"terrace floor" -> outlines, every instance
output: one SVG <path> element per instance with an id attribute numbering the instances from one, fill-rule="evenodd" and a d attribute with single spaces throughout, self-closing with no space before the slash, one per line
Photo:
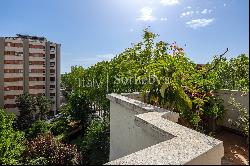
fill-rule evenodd
<path id="1" fill-rule="evenodd" d="M 223 130 L 215 134 L 215 138 L 219 139 L 219 140 L 223 141 L 224 149 L 224 156 L 222 160 L 222 164 L 225 165 L 249 165 L 249 151 L 246 142 L 246 138 L 243 137 L 226 130 Z"/>

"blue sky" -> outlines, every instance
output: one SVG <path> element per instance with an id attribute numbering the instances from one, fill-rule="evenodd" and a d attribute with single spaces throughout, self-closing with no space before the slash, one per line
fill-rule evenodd
<path id="1" fill-rule="evenodd" d="M 228 46 L 229 50 L 226 56 L 230 58 L 238 55 L 242 53 L 249 55 L 249 15 L 249 0 L 137 0 L 39 0 L 2 0 L 0 4 L 1 8 L 0 13 L 0 36 L 15 36 L 16 33 L 20 33 L 40 36 L 44 36 L 48 39 L 62 44 L 62 65 L 61 69 L 62 73 L 69 72 L 72 65 L 82 65 L 87 67 L 101 60 L 108 60 L 128 47 L 132 44 L 141 40 L 142 31 L 145 27 L 150 26 L 152 31 L 160 35 L 159 39 L 171 43 L 175 41 L 184 48 L 187 57 L 197 63 L 205 63 L 211 60 L 214 55 L 222 53 Z"/>

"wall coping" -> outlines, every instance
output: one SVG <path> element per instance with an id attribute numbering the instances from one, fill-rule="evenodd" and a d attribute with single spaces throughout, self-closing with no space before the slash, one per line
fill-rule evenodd
<path id="1" fill-rule="evenodd" d="M 215 148 L 219 149 L 216 153 L 216 155 L 222 158 L 224 154 L 223 142 L 219 140 L 198 132 L 189 128 L 180 125 L 176 123 L 171 121 L 165 116 L 167 112 L 157 111 L 159 109 L 151 105 L 146 104 L 124 96 L 117 94 L 110 94 L 106 97 L 112 101 L 135 110 L 139 107 L 143 109 L 147 109 L 152 110 L 145 113 L 139 114 L 135 116 L 135 124 L 140 127 L 147 132 L 155 135 L 162 136 L 166 136 L 166 141 L 161 142 L 157 144 L 136 152 L 120 158 L 109 162 L 104 165 L 153 165 L 158 164 L 169 165 L 192 164 L 193 160 L 203 155 L 205 155 L 211 151 Z"/>
<path id="2" fill-rule="evenodd" d="M 241 91 L 237 90 L 223 89 L 218 89 L 220 90 L 216 90 L 215 93 L 220 94 L 235 94 L 233 95 L 237 94 L 241 94 L 239 95 L 243 96 L 249 95 L 249 92 L 245 93 Z"/>
<path id="3" fill-rule="evenodd" d="M 164 114 L 164 118 L 170 120 L 174 122 L 178 122 L 179 115 L 178 113 L 167 110 L 160 107 L 151 105 L 134 99 L 127 97 L 128 94 L 129 96 L 129 93 L 115 94 L 117 93 L 110 93 L 112 94 L 107 94 L 106 96 L 109 100 L 121 105 L 121 106 L 126 108 L 132 111 L 134 111 L 138 114 L 140 114 L 148 112 L 163 112 Z M 130 94 L 139 95 L 138 91 L 133 93 L 130 93 Z"/>

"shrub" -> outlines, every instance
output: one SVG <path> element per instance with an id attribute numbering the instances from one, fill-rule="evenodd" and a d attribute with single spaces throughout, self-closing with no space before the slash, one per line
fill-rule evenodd
<path id="1" fill-rule="evenodd" d="M 217 120 L 223 120 L 223 116 L 225 111 L 223 104 L 223 100 L 220 98 L 213 96 L 208 99 L 208 102 L 205 103 L 204 108 L 204 115 L 207 117 L 211 117 Z"/>
<path id="2" fill-rule="evenodd" d="M 28 163 L 28 165 L 48 165 L 48 162 L 46 158 L 42 157 L 37 157 L 39 158 L 31 159 Z"/>
<path id="3" fill-rule="evenodd" d="M 24 154 L 24 158 L 26 161 L 39 162 L 43 162 L 44 164 L 45 160 L 49 165 L 67 165 L 80 164 L 80 155 L 77 150 L 77 148 L 73 145 L 63 144 L 56 140 L 51 134 L 46 134 L 48 135 L 41 135 L 34 139 L 28 142 L 27 147 L 27 149 Z M 39 160 L 37 159 L 40 158 Z"/>
<path id="4" fill-rule="evenodd" d="M 240 103 L 235 100 L 235 98 L 231 97 L 230 96 L 229 102 L 233 107 L 235 109 L 239 111 L 239 115 L 237 119 L 233 122 L 233 126 L 234 125 L 239 129 L 240 129 L 241 132 L 249 138 L 249 111 Z M 249 143 L 249 140 L 247 140 L 248 142 L 246 143 Z"/>
<path id="5" fill-rule="evenodd" d="M 27 134 L 25 135 L 27 139 L 28 138 L 29 139 L 34 138 L 41 134 L 45 134 L 49 132 L 50 128 L 51 125 L 49 124 L 45 121 L 38 120 L 37 122 L 36 120 L 36 122 L 32 124 L 31 128 L 27 129 L 25 133 Z"/>
<path id="6" fill-rule="evenodd" d="M 52 131 L 53 135 L 57 135 L 56 136 L 61 134 L 65 132 L 69 129 L 68 122 L 66 117 L 60 117 L 58 118 L 52 122 L 51 133 Z"/>
<path id="7" fill-rule="evenodd" d="M 21 155 L 25 148 L 23 141 L 25 139 L 23 133 L 18 131 L 15 131 L 12 126 L 13 124 L 14 118 L 15 118 L 13 114 L 7 114 L 3 111 L 5 110 L 0 109 L 0 165 L 20 164 L 20 159 Z"/>
<path id="8" fill-rule="evenodd" d="M 99 121 L 95 120 L 97 121 L 93 121 L 91 125 L 88 127 L 85 135 L 81 144 L 81 150 L 83 155 L 84 155 L 86 160 L 83 162 L 86 162 L 86 164 L 96 165 L 103 164 L 107 162 L 108 162 L 109 152 L 109 126 L 107 123 Z"/>

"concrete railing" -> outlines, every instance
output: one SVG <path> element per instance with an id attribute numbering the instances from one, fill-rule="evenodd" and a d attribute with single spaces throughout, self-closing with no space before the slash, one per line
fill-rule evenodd
<path id="1" fill-rule="evenodd" d="M 136 99 L 136 95 L 122 94 L 124 95 L 110 94 L 106 96 L 110 101 L 110 162 L 105 165 L 145 165 L 162 164 L 166 165 L 203 164 L 221 164 L 221 159 L 224 154 L 223 142 L 214 138 L 205 135 L 176 123 L 178 120 L 179 114 L 154 106 L 146 104 Z"/>

